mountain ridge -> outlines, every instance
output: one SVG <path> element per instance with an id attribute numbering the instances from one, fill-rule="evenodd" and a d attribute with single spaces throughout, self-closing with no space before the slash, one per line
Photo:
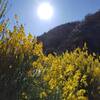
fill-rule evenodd
<path id="1" fill-rule="evenodd" d="M 81 49 L 86 41 L 89 51 L 90 52 L 95 52 L 96 54 L 100 54 L 100 44 L 99 46 L 100 42 L 100 10 L 98 11 L 97 12 L 93 14 L 89 14 L 86 16 L 85 16 L 84 20 L 80 21 L 71 22 L 69 23 L 63 24 L 52 29 L 46 33 L 45 33 L 42 35 L 38 37 L 37 36 L 38 41 L 44 42 L 43 43 L 43 47 L 44 51 L 46 54 L 56 52 L 58 54 L 65 52 L 66 50 L 70 51 L 76 49 L 74 48 L 81 47 Z"/>

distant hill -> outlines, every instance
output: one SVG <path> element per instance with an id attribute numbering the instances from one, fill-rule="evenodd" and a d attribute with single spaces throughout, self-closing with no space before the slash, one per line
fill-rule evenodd
<path id="1" fill-rule="evenodd" d="M 43 42 L 44 48 L 44 52 L 46 53 L 50 53 L 55 52 L 59 54 L 66 51 L 66 50 L 70 51 L 76 48 L 77 47 L 83 47 L 84 43 L 85 42 L 86 42 L 89 49 L 89 52 L 94 52 L 98 54 L 100 54 L 100 11 L 97 12 L 93 14 L 89 14 L 86 16 L 85 17 L 83 21 L 78 21 L 70 23 L 68 23 L 58 26 L 38 37 L 38 40 L 42 42 Z"/>

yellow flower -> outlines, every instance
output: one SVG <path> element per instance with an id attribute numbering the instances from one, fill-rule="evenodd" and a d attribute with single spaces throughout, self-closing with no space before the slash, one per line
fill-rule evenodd
<path id="1" fill-rule="evenodd" d="M 47 97 L 46 91 L 45 93 L 44 91 L 40 93 L 40 98 Z"/>
<path id="2" fill-rule="evenodd" d="M 51 79 L 49 82 L 50 89 L 54 89 L 56 86 L 57 85 L 57 81 L 55 79 Z"/>
<path id="3" fill-rule="evenodd" d="M 4 27 L 1 25 L 0 26 L 0 32 L 2 32 Z"/>
<path id="4" fill-rule="evenodd" d="M 45 81 L 47 81 L 51 78 L 50 77 L 49 75 L 45 75 L 44 78 Z"/>

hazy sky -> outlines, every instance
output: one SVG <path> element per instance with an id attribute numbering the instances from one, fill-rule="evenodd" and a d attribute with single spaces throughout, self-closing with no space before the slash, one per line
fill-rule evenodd
<path id="1" fill-rule="evenodd" d="M 100 10 L 100 0 L 8 0 L 10 1 L 10 5 L 9 10 L 7 16 L 9 19 L 10 17 L 10 23 L 9 27 L 12 28 L 12 27 L 15 23 L 14 19 L 14 15 L 17 14 L 19 17 L 19 22 L 24 25 L 25 29 L 25 30 L 27 33 L 30 32 L 34 35 L 39 35 L 43 34 L 43 33 L 48 31 L 56 26 L 61 25 L 59 24 L 64 24 L 64 23 L 73 21 L 78 20 L 82 20 L 86 14 L 91 13 L 93 13 L 99 10 Z M 53 6 L 54 12 L 54 13 L 53 17 L 49 20 L 40 20 L 37 15 L 37 8 L 40 3 L 45 2 L 51 2 L 49 3 Z"/>

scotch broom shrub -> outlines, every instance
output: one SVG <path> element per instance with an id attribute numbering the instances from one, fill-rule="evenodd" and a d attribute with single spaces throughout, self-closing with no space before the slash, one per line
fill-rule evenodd
<path id="1" fill-rule="evenodd" d="M 6 32 L 2 39 L 1 37 L 0 40 L 0 100 L 73 100 L 100 100 L 100 57 L 94 53 L 93 54 L 89 54 L 87 49 L 85 45 L 83 49 L 78 48 L 73 51 L 69 52 L 66 51 L 66 52 L 61 55 L 51 55 L 53 54 L 44 55 L 42 51 L 42 43 L 38 43 L 36 39 L 30 34 L 27 36 L 25 35 L 24 28 L 23 26 L 17 27 L 15 26 L 13 31 L 7 30 L 9 29 L 4 29 L 2 25 L 0 25 L 0 34 L 2 34 L 2 32 Z"/>

